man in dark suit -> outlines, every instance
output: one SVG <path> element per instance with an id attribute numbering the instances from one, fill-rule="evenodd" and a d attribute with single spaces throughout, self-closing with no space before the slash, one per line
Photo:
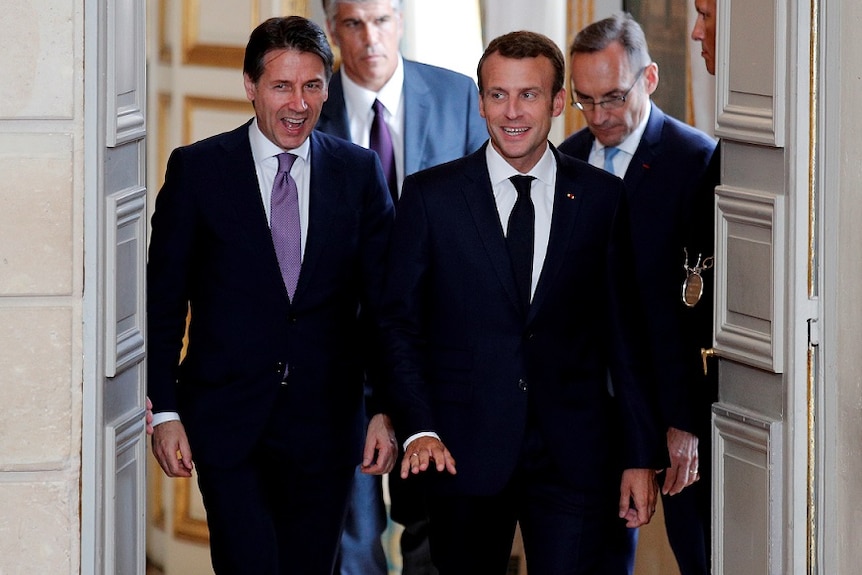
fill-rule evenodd
<path id="1" fill-rule="evenodd" d="M 491 41 L 478 66 L 481 111 L 491 142 L 469 156 L 406 177 L 390 248 L 383 317 L 394 422 L 406 449 L 400 475 L 430 473 L 431 555 L 441 574 L 505 575 L 516 525 L 519 521 L 530 571 L 544 575 L 596 573 L 609 530 L 622 517 L 633 527 L 649 522 L 656 497 L 655 470 L 664 465 L 661 439 L 639 381 L 634 328 L 639 312 L 625 292 L 629 248 L 622 182 L 580 161 L 558 154 L 547 139 L 553 119 L 565 109 L 564 58 L 555 44 L 543 35 L 517 31 Z M 618 385 L 612 398 L 606 382 L 609 369 Z"/>
<path id="2" fill-rule="evenodd" d="M 153 451 L 168 476 L 190 477 L 193 460 L 207 513 L 214 570 L 220 574 L 332 574 L 353 471 L 360 460 L 367 473 L 386 473 L 393 466 L 396 449 L 387 417 L 375 411 L 366 432 L 363 381 L 375 382 L 380 373 L 377 321 L 385 253 L 394 212 L 377 156 L 367 149 L 312 131 L 326 96 L 334 58 L 321 28 L 302 17 L 268 19 L 252 32 L 245 52 L 244 75 L 245 91 L 255 110 L 255 118 L 240 128 L 173 151 L 153 217 L 148 269 L 148 392 L 155 410 Z M 186 315 L 190 308 L 187 353 L 179 366 Z"/>
<path id="3" fill-rule="evenodd" d="M 404 26 L 401 0 L 323 0 L 329 34 L 341 55 L 341 67 L 330 83 L 328 100 L 323 107 L 317 129 L 367 147 L 375 143 L 375 102 L 382 103 L 385 126 L 392 140 L 392 193 L 395 200 L 405 175 L 461 157 L 478 149 L 485 142 L 487 131 L 478 110 L 478 91 L 472 79 L 453 71 L 404 59 L 399 51 Z M 386 575 L 388 569 L 380 536 L 387 526 L 381 478 L 357 472 L 341 546 L 339 568 L 342 575 Z M 388 477 L 392 519 L 404 526 L 401 537 L 402 575 L 433 575 L 427 541 L 427 516 L 420 479 L 402 481 L 396 473 Z"/>
<path id="4" fill-rule="evenodd" d="M 705 134 L 665 114 L 649 99 L 659 82 L 658 65 L 650 59 L 643 31 L 629 14 L 619 13 L 584 28 L 574 39 L 570 52 L 573 104 L 583 112 L 588 126 L 560 144 L 560 151 L 610 170 L 625 181 L 635 258 L 629 265 L 647 318 L 647 348 L 670 460 L 662 484 L 662 499 L 668 537 L 683 575 L 709 573 L 710 485 L 710 409 L 715 397 L 715 373 L 704 374 L 701 349 L 712 347 L 712 283 L 709 268 L 713 252 L 712 190 L 715 176 L 709 169 L 716 143 Z M 684 284 L 690 289 L 689 297 L 684 297 Z M 634 545 L 628 550 L 633 565 Z M 706 287 L 701 297 L 699 287 Z"/>

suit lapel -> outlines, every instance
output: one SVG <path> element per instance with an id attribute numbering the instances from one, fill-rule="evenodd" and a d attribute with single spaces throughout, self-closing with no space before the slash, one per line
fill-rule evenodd
<path id="1" fill-rule="evenodd" d="M 245 238 L 250 261 L 255 261 L 261 266 L 264 276 L 269 275 L 275 287 L 287 297 L 262 200 L 248 136 L 249 123 L 228 134 L 222 145 L 225 157 L 216 164 L 220 172 L 219 184 L 232 208 L 230 212 Z"/>
<path id="2" fill-rule="evenodd" d="M 485 250 L 490 260 L 502 287 L 515 308 L 520 311 L 521 307 L 511 263 L 489 177 L 485 154 L 485 145 L 469 157 L 470 161 L 465 170 L 465 183 L 462 190 L 469 210 Z"/>
<path id="3" fill-rule="evenodd" d="M 656 157 L 660 154 L 661 137 L 664 121 L 664 114 L 657 106 L 652 105 L 650 116 L 640 142 L 634 154 L 624 177 L 626 189 L 630 191 L 639 189 L 641 181 L 647 174 Z"/>
<path id="4" fill-rule="evenodd" d="M 576 228 L 575 224 L 582 204 L 578 182 L 577 174 L 570 160 L 560 154 L 552 148 L 557 160 L 557 170 L 553 209 L 550 233 L 546 255 L 528 314 L 528 321 L 532 320 L 541 306 L 550 288 L 555 284 L 555 280 L 565 261 L 565 254 L 570 245 L 570 240 Z"/>
<path id="5" fill-rule="evenodd" d="M 323 107 L 316 128 L 322 131 L 348 141 L 352 141 L 349 128 L 349 125 L 344 98 L 341 73 L 339 72 L 332 75 L 328 92 L 328 98 Z"/>
<path id="6" fill-rule="evenodd" d="M 431 99 L 425 97 L 430 89 L 424 78 L 418 73 L 413 63 L 404 60 L 403 104 L 404 108 L 404 166 L 405 174 L 411 174 L 419 170 L 419 159 L 423 157 L 429 132 L 432 122 L 427 121 L 433 112 L 430 108 Z"/>
<path id="7" fill-rule="evenodd" d="M 338 220 L 335 215 L 344 190 L 350 187 L 349 174 L 343 162 L 318 133 L 312 131 L 310 152 L 311 162 L 309 201 L 309 216 L 303 260 L 294 299 L 298 299 L 313 277 L 315 267 L 321 260 L 321 253 L 334 226 Z"/>

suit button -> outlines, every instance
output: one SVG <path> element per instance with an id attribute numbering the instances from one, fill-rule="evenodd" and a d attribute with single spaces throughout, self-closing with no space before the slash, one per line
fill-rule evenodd
<path id="1" fill-rule="evenodd" d="M 297 321 L 297 319 L 295 315 L 291 314 L 288 317 L 288 322 L 291 323 L 296 323 Z"/>
<path id="2" fill-rule="evenodd" d="M 524 379 L 519 379 L 518 386 L 520 390 L 526 392 L 528 388 L 527 383 Z"/>

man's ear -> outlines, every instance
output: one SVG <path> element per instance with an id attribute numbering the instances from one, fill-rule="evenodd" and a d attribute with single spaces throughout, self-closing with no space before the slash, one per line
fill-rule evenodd
<path id="1" fill-rule="evenodd" d="M 644 72 L 645 86 L 647 94 L 650 95 L 657 89 L 659 81 L 659 74 L 658 65 L 656 62 L 652 62 L 645 68 Z"/>

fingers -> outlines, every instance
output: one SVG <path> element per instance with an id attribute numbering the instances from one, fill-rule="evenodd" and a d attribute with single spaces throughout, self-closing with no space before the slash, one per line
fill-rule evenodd
<path id="1" fill-rule="evenodd" d="M 699 479 L 698 466 L 699 459 L 698 452 L 698 437 L 692 434 L 672 427 L 668 429 L 667 436 L 668 453 L 671 461 L 671 467 L 667 470 L 662 487 L 662 494 L 676 495 Z"/>
<path id="2" fill-rule="evenodd" d="M 657 500 L 657 487 L 654 470 L 646 469 L 627 469 L 623 473 L 620 491 L 619 516 L 625 520 L 627 527 L 637 527 L 649 523 L 654 513 Z"/>
<path id="3" fill-rule="evenodd" d="M 193 468 L 193 462 L 192 455 L 183 426 L 179 421 L 170 421 L 157 426 L 154 430 L 152 441 L 153 453 L 166 475 L 170 477 L 191 477 L 191 472 Z"/>
<path id="4" fill-rule="evenodd" d="M 397 445 L 393 428 L 389 417 L 384 414 L 375 414 L 369 422 L 361 467 L 361 472 L 365 474 L 378 475 L 388 473 L 394 466 L 398 453 Z"/>
<path id="5" fill-rule="evenodd" d="M 435 438 L 423 437 L 412 442 L 407 446 L 401 467 L 401 478 L 407 478 L 411 473 L 416 474 L 426 471 L 433 464 L 438 472 L 447 472 L 453 475 L 457 473 L 455 459 L 441 441 Z"/>
<path id="6" fill-rule="evenodd" d="M 153 419 L 153 405 L 149 397 L 147 395 L 145 404 L 146 410 L 145 420 L 146 426 L 146 434 L 152 436 L 154 429 L 152 425 Z"/>

